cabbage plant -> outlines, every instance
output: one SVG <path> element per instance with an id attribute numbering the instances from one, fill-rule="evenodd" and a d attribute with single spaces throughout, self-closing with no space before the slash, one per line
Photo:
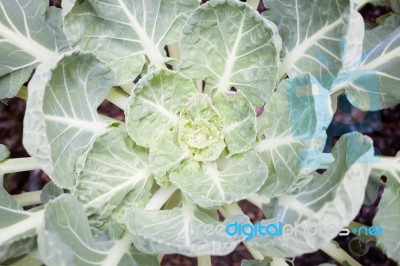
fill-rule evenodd
<path id="1" fill-rule="evenodd" d="M 357 132 L 342 135 L 330 153 L 324 153 L 328 127 L 336 110 L 338 96 L 344 94 L 355 107 L 367 111 L 377 111 L 400 103 L 400 18 L 394 11 L 382 18 L 380 24 L 366 24 L 358 11 L 367 1 L 346 0 L 298 1 L 263 0 L 267 11 L 257 12 L 259 1 L 213 0 L 203 4 L 196 0 L 62 0 L 62 8 L 49 7 L 44 0 L 1 0 L 0 6 L 0 97 L 3 101 L 16 96 L 27 100 L 22 142 L 31 157 L 11 159 L 5 146 L 0 146 L 0 174 L 42 169 L 52 180 L 40 191 L 11 195 L 1 186 L 0 191 L 0 263 L 17 265 L 159 265 L 163 255 L 175 253 L 198 258 L 199 266 L 211 265 L 210 256 L 228 255 L 242 242 L 255 260 L 243 260 L 242 265 L 286 265 L 286 259 L 321 249 L 341 264 L 360 265 L 357 261 L 332 241 L 344 228 L 355 229 L 360 225 L 353 222 L 364 202 L 376 195 L 382 174 L 388 178 L 373 224 L 384 229 L 374 238 L 379 248 L 395 261 L 400 262 L 400 232 L 396 218 L 400 215 L 400 158 L 375 156 L 372 139 Z M 240 208 L 238 201 L 247 201 L 263 211 L 264 217 L 260 224 L 296 225 L 296 234 L 282 236 L 237 234 L 228 234 L 228 226 L 234 224 L 250 224 L 250 219 Z M 106 99 L 125 111 L 125 121 L 97 114 L 97 108 Z M 330 228 L 311 234 L 308 228 Z"/>

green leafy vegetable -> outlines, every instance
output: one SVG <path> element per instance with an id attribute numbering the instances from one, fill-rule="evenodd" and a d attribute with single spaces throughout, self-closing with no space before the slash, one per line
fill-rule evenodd
<path id="1" fill-rule="evenodd" d="M 391 6 L 393 12 L 378 18 L 376 24 L 365 22 L 358 11 L 367 1 L 343 0 L 299 1 L 263 0 L 266 10 L 261 15 L 256 9 L 262 1 L 216 0 L 207 1 L 187 0 L 62 0 L 62 8 L 48 7 L 44 1 L 3 0 L 0 4 L 0 100 L 17 96 L 27 101 L 23 129 L 23 145 L 31 158 L 12 158 L 4 144 L 0 145 L 0 263 L 8 265 L 160 265 L 162 254 L 179 254 L 198 257 L 198 266 L 210 266 L 211 256 L 227 255 L 242 242 L 254 259 L 242 261 L 242 265 L 281 265 L 289 258 L 321 249 L 341 264 L 359 265 L 356 261 L 332 241 L 356 217 L 363 203 L 369 204 L 376 200 L 384 175 L 387 179 L 373 224 L 384 228 L 384 234 L 376 236 L 377 246 L 396 262 L 400 262 L 398 241 L 400 237 L 395 218 L 399 216 L 400 170 L 399 158 L 375 156 L 372 141 L 357 131 L 341 136 L 331 153 L 325 153 L 336 122 L 332 123 L 340 95 L 345 93 L 352 105 L 363 110 L 379 110 L 399 104 L 400 17 L 398 1 L 377 0 L 372 2 Z M 52 179 L 42 190 L 16 196 L 8 194 L 8 177 L 3 181 L 3 174 L 41 169 Z M 253 234 L 251 221 L 238 204 L 248 201 L 265 213 L 260 225 L 271 223 L 295 227 L 297 233 L 277 236 Z M 110 105 L 105 98 L 125 113 L 112 118 L 102 114 Z M 232 226 L 244 226 L 232 233 Z M 309 229 L 329 229 L 311 233 Z M 342 112 L 341 117 L 355 119 Z M 28 210 L 26 205 L 39 204 Z"/>
<path id="2" fill-rule="evenodd" d="M 119 0 L 115 1 L 101 0 L 88 0 L 79 5 L 73 0 L 62 1 L 65 20 L 65 32 L 70 42 L 75 46 L 85 51 L 92 52 L 105 62 L 109 64 L 116 74 L 116 81 L 118 85 L 127 83 L 132 81 L 141 73 L 147 58 L 150 62 L 151 68 L 160 69 L 166 68 L 164 64 L 167 60 L 163 47 L 168 44 L 172 44 L 178 42 L 180 32 L 188 14 L 198 6 L 198 2 L 194 0 L 175 0 L 166 2 L 159 0 Z"/>
<path id="3" fill-rule="evenodd" d="M 61 11 L 53 7 L 47 7 L 44 1 L 36 0 L 27 2 L 20 0 L 7 0 L 0 3 L 0 41 L 1 45 L 0 54 L 0 99 L 14 97 L 18 92 L 22 84 L 27 81 L 33 70 L 41 63 L 50 62 L 56 60 L 60 53 L 70 48 L 62 32 L 61 15 Z"/>
<path id="4" fill-rule="evenodd" d="M 332 167 L 323 174 L 315 173 L 312 181 L 292 193 L 280 197 L 264 207 L 264 213 L 267 218 L 266 222 L 290 224 L 294 225 L 297 223 L 297 234 L 288 236 L 283 235 L 278 237 L 268 236 L 255 237 L 249 244 L 274 257 L 291 257 L 300 254 L 312 252 L 323 247 L 340 232 L 342 228 L 355 218 L 363 202 L 364 193 L 370 171 L 368 164 L 373 156 L 372 141 L 367 137 L 363 137 L 357 132 L 342 136 L 333 151 L 334 162 Z M 315 230 L 316 234 L 310 234 L 308 230 Z"/>
<path id="5" fill-rule="evenodd" d="M 76 160 L 96 137 L 106 131 L 107 123 L 99 118 L 96 112 L 96 108 L 105 98 L 114 81 L 114 75 L 103 63 L 91 55 L 73 53 L 66 56 L 58 62 L 40 65 L 31 81 L 24 124 L 24 145 L 28 152 L 37 159 L 43 170 L 52 177 L 52 181 L 61 188 L 72 188 L 75 182 Z"/>
<path id="6" fill-rule="evenodd" d="M 277 81 L 277 70 L 281 41 L 275 25 L 262 17 L 242 2 L 230 0 L 216 0 L 200 7 L 189 18 L 182 31 L 183 33 L 180 42 L 182 53 L 182 57 L 179 70 L 192 78 L 205 80 L 207 88 L 211 91 L 216 89 L 218 93 L 227 92 L 233 87 L 242 91 L 253 104 L 257 106 L 263 105 L 273 91 Z"/>

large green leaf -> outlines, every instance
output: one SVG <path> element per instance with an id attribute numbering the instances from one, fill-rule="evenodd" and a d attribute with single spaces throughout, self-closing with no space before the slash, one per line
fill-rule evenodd
<path id="1" fill-rule="evenodd" d="M 182 36 L 180 40 L 181 52 L 181 58 L 180 71 L 195 79 L 205 79 L 208 89 L 216 89 L 219 93 L 228 91 L 233 87 L 242 91 L 255 106 L 262 106 L 276 86 L 277 76 L 277 71 L 281 41 L 275 25 L 261 16 L 244 3 L 234 0 L 215 0 L 202 5 L 188 19 L 182 31 Z"/>
<path id="2" fill-rule="evenodd" d="M 239 91 L 237 92 L 224 92 L 214 97 L 213 103 L 220 113 L 222 117 L 222 127 L 221 134 L 223 134 L 225 143 L 230 155 L 232 155 L 244 152 L 250 149 L 256 138 L 256 114 L 254 109 L 246 97 Z"/>
<path id="3" fill-rule="evenodd" d="M 157 69 L 166 68 L 164 64 L 166 60 L 163 49 L 165 45 L 178 42 L 179 34 L 186 18 L 199 4 L 197 0 L 173 0 L 169 1 L 153 0 L 87 0 L 83 3 L 73 0 L 66 0 L 62 1 L 65 19 L 65 32 L 70 42 L 81 49 L 94 53 L 101 59 L 109 64 L 116 74 L 117 78 L 117 84 L 124 84 L 133 81 L 141 72 L 146 58 L 150 61 L 150 65 Z"/>
<path id="4" fill-rule="evenodd" d="M 158 137 L 153 143 L 150 149 L 149 154 L 149 163 L 153 172 L 155 176 L 156 181 L 161 185 L 169 185 L 169 180 L 168 176 L 170 171 L 174 170 L 174 168 L 179 166 L 182 161 L 186 159 L 191 158 L 191 153 L 182 150 L 179 145 L 178 138 L 178 129 L 176 128 L 171 131 L 169 131 Z"/>
<path id="5" fill-rule="evenodd" d="M 192 81 L 175 72 L 161 70 L 163 71 L 152 72 L 140 80 L 130 98 L 130 104 L 126 114 L 126 124 L 128 133 L 137 144 L 144 147 L 149 147 L 157 137 L 178 124 L 179 118 L 179 113 L 185 106 L 191 96 L 196 90 Z"/>
<path id="6" fill-rule="evenodd" d="M 255 151 L 259 152 L 260 156 L 266 163 L 270 170 L 270 176 L 260 191 L 260 193 L 269 197 L 273 197 L 287 193 L 289 188 L 299 179 L 301 170 L 312 169 L 318 168 L 321 153 L 325 145 L 326 137 L 326 130 L 329 125 L 332 118 L 329 101 L 330 100 L 329 91 L 323 88 L 316 79 L 308 75 L 286 80 L 280 84 L 278 90 L 266 104 L 262 115 L 257 118 L 259 130 L 258 135 L 258 141 L 254 147 Z"/>
<path id="7" fill-rule="evenodd" d="M 44 204 L 45 204 L 61 195 L 62 194 L 65 192 L 60 188 L 55 185 L 52 181 L 51 181 L 47 183 L 43 188 L 40 195 L 40 199 L 43 205 Z"/>
<path id="8" fill-rule="evenodd" d="M 166 254 L 177 253 L 189 256 L 214 255 L 225 255 L 229 253 L 243 240 L 243 236 L 239 236 L 231 237 L 226 234 L 225 229 L 226 225 L 235 221 L 243 223 L 249 222 L 247 216 L 241 215 L 231 216 L 223 222 L 219 221 L 193 205 L 185 204 L 183 208 L 175 208 L 171 210 L 164 210 L 160 211 L 156 210 L 132 209 L 128 210 L 126 214 L 126 219 L 128 228 L 132 235 L 135 246 L 142 252 L 152 254 Z"/>
<path id="9" fill-rule="evenodd" d="M 341 54 L 345 53 L 353 58 L 359 59 L 361 56 L 361 50 L 356 47 L 361 45 L 360 41 L 363 37 L 364 25 L 361 15 L 354 10 L 353 0 L 312 0 L 308 1 L 294 0 L 285 1 L 275 0 L 264 0 L 264 5 L 269 9 L 262 14 L 276 23 L 283 41 L 282 62 L 279 71 L 279 77 L 284 78 L 287 74 L 290 78 L 309 73 L 317 78 L 324 87 L 329 88 L 342 66 L 342 61 Z M 348 33 L 352 30 L 352 35 Z"/>
<path id="10" fill-rule="evenodd" d="M 108 124 L 99 118 L 96 111 L 97 107 L 105 98 L 114 81 L 114 76 L 107 66 L 92 55 L 72 53 L 56 63 L 43 64 L 38 67 L 29 87 L 29 94 L 24 122 L 24 132 L 23 143 L 29 154 L 37 160 L 41 167 L 51 178 L 56 185 L 62 188 L 72 188 L 75 182 L 76 159 L 80 156 L 97 136 L 105 131 Z"/>
<path id="11" fill-rule="evenodd" d="M 10 196 L 4 188 L 0 185 L 0 263 L 10 258 L 23 255 L 30 251 L 34 244 L 34 238 L 40 225 L 41 225 L 43 218 L 43 211 L 33 212 L 24 211 L 22 207 L 18 204 L 14 198 Z"/>
<path id="12" fill-rule="evenodd" d="M 32 250 L 36 245 L 36 239 L 35 237 L 31 237 L 29 238 L 23 239 L 15 242 L 9 245 L 2 247 L 0 247 L 0 263 L 6 262 L 8 260 L 14 260 L 14 258 L 16 258 L 26 254 Z M 9 263 L 4 263 L 6 264 L 1 264 L 4 265 L 9 265 Z M 31 266 L 30 263 L 29 266 Z M 27 265 L 29 264 L 24 264 Z"/>
<path id="13" fill-rule="evenodd" d="M 25 1 L 21 0 L 5 0 L 0 2 L 0 99 L 14 97 L 23 83 L 27 81 L 33 69 L 40 63 L 56 60 L 59 53 L 68 49 L 69 45 L 61 30 L 61 10 L 53 7 L 48 8 L 48 3 L 44 1 L 40 0 Z"/>
<path id="14" fill-rule="evenodd" d="M 77 183 L 72 192 L 75 197 L 81 201 L 84 205 L 85 210 L 90 219 L 90 224 L 98 228 L 109 219 L 111 219 L 123 224 L 123 213 L 126 207 L 143 206 L 150 195 L 150 190 L 153 183 L 151 170 L 148 164 L 148 154 L 143 148 L 136 146 L 128 134 L 119 129 L 113 129 L 98 138 L 85 156 L 84 154 L 85 161 L 81 171 L 78 174 Z"/>
<path id="15" fill-rule="evenodd" d="M 50 202 L 46 206 L 44 226 L 40 229 L 38 237 L 38 244 L 41 257 L 44 263 L 49 266 L 72 265 L 117 265 L 128 253 L 132 243 L 128 234 L 119 240 L 113 241 L 97 241 L 92 235 L 87 218 L 81 203 L 69 195 L 65 194 Z"/>
<path id="16" fill-rule="evenodd" d="M 378 247 L 382 249 L 389 257 L 400 263 L 400 246 L 399 242 L 400 236 L 400 230 L 398 224 L 398 218 L 400 215 L 400 154 L 399 152 L 396 158 L 384 158 L 373 167 L 378 166 L 377 169 L 381 171 L 379 175 L 385 175 L 387 179 L 384 192 L 378 206 L 378 210 L 373 221 L 373 225 L 383 227 L 383 235 L 376 235 Z"/>
<path id="17" fill-rule="evenodd" d="M 341 137 L 333 149 L 334 163 L 324 174 L 315 174 L 313 180 L 290 195 L 279 197 L 263 207 L 266 218 L 262 223 L 278 223 L 289 224 L 297 228 L 297 234 L 286 235 L 284 231 L 282 236 L 255 236 L 248 244 L 263 252 L 274 257 L 292 257 L 301 254 L 313 252 L 323 247 L 339 233 L 343 227 L 347 226 L 356 217 L 363 202 L 364 194 L 371 168 L 371 163 L 373 159 L 373 152 L 372 141 L 358 133 L 351 133 Z"/>
<path id="18" fill-rule="evenodd" d="M 349 70 L 345 69 L 337 79 L 334 90 L 338 90 L 345 89 L 347 97 L 352 104 L 362 110 L 378 110 L 393 106 L 400 102 L 400 93 L 397 87 L 400 80 L 400 46 L 400 17 L 397 15 L 387 19 L 383 25 L 366 32 L 366 36 L 364 42 L 363 58 L 359 60 L 359 64 Z"/>
<path id="19" fill-rule="evenodd" d="M 235 155 L 228 159 L 222 158 L 215 162 L 209 162 L 199 163 L 195 161 L 187 160 L 176 172 L 170 173 L 170 180 L 178 186 L 182 191 L 186 195 L 197 204 L 203 207 L 207 208 L 219 206 L 241 200 L 257 192 L 268 177 L 268 169 L 260 158 L 257 153 L 251 151 L 241 154 Z"/>

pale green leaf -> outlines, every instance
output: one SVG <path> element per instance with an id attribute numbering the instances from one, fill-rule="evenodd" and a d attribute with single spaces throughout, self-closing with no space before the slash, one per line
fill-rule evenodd
<path id="1" fill-rule="evenodd" d="M 400 80 L 400 73 L 398 70 L 400 67 L 400 20 L 398 16 L 394 16 L 385 20 L 385 24 L 366 32 L 366 36 L 364 42 L 364 54 L 358 65 L 349 71 L 345 70 L 337 79 L 334 90 L 339 90 L 344 89 L 350 102 L 359 109 L 375 111 L 393 106 L 400 102 L 400 93 L 397 87 Z"/>
<path id="2" fill-rule="evenodd" d="M 179 113 L 185 106 L 188 100 L 196 90 L 192 81 L 175 72 L 162 70 L 157 72 L 152 72 L 140 80 L 130 98 L 130 104 L 126 114 L 126 124 L 128 133 L 137 144 L 144 147 L 149 147 L 158 136 L 177 125 L 179 118 Z"/>
<path id="3" fill-rule="evenodd" d="M 228 92 L 222 93 L 214 97 L 213 103 L 221 114 L 222 118 L 222 133 L 224 136 L 225 143 L 230 155 L 241 153 L 249 150 L 256 138 L 256 114 L 254 109 L 251 104 L 241 91 L 236 92 Z"/>
<path id="4" fill-rule="evenodd" d="M 152 0 L 87 0 L 82 3 L 72 0 L 66 0 L 62 2 L 65 19 L 65 32 L 70 42 L 84 51 L 92 52 L 105 62 L 109 64 L 116 74 L 117 84 L 121 85 L 132 81 L 140 74 L 145 63 L 146 58 L 150 61 L 150 65 L 157 69 L 166 68 L 164 64 L 166 60 L 163 49 L 165 45 L 178 42 L 179 34 L 186 18 L 199 4 L 197 0 L 174 0 L 170 1 Z"/>
<path id="5" fill-rule="evenodd" d="M 0 162 L 1 162 L 8 158 L 10 154 L 9 150 L 8 149 L 5 145 L 1 144 L 0 145 Z"/>
<path id="6" fill-rule="evenodd" d="M 86 215 L 83 208 L 82 204 L 69 195 L 65 194 L 49 202 L 46 206 L 44 226 L 40 229 L 38 237 L 38 244 L 41 257 L 44 263 L 49 266 L 86 265 L 117 265 L 129 250 L 131 245 L 131 240 L 128 234 L 118 241 L 96 241 L 92 235 Z"/>
<path id="7" fill-rule="evenodd" d="M 383 227 L 382 236 L 378 235 L 376 236 L 377 240 L 377 244 L 379 248 L 383 250 L 387 256 L 400 263 L 400 246 L 399 242 L 400 234 L 398 219 L 400 212 L 400 183 L 391 179 L 389 179 L 386 184 L 384 192 L 378 206 L 378 210 L 375 216 L 373 221 L 373 225 Z"/>
<path id="8" fill-rule="evenodd" d="M 383 183 L 381 179 L 380 179 L 383 173 L 383 172 L 372 169 L 368 182 L 365 192 L 364 206 L 365 205 L 370 205 L 374 203 L 377 199 L 379 195 L 379 187 L 383 185 Z"/>
<path id="9" fill-rule="evenodd" d="M 28 253 L 30 251 L 36 246 L 36 238 L 34 237 L 29 237 L 31 238 L 22 239 L 11 244 L 3 247 L 0 247 L 0 263 L 2 263 L 10 259 L 16 258 Z M 5 263 L 5 265 L 10 265 L 7 263 Z M 24 264 L 27 265 L 29 264 Z"/>
<path id="10" fill-rule="evenodd" d="M 34 266 L 43 266 L 43 264 L 41 260 L 37 257 L 33 256 L 29 254 L 28 255 L 21 257 L 19 257 L 17 261 L 15 261 L 13 260 L 12 264 L 9 265 L 13 266 L 27 266 L 25 265 Z"/>
<path id="11" fill-rule="evenodd" d="M 87 215 L 90 219 L 89 222 L 97 228 L 110 219 L 123 223 L 123 213 L 126 207 L 143 206 L 150 195 L 150 190 L 153 183 L 151 170 L 148 164 L 148 154 L 143 148 L 136 146 L 127 133 L 119 129 L 112 129 L 107 133 L 99 137 L 94 143 L 85 157 L 84 165 L 78 174 L 77 183 L 72 192 L 72 194 L 82 202 Z"/>
<path id="12" fill-rule="evenodd" d="M 254 152 L 250 151 L 242 154 L 235 155 L 227 159 L 222 158 L 215 162 L 198 163 L 194 161 L 188 161 L 180 167 L 177 171 L 170 174 L 170 180 L 178 186 L 182 192 L 197 204 L 203 207 L 207 208 L 219 206 L 241 200 L 258 191 L 268 176 L 268 169 L 258 155 Z"/>
<path id="13" fill-rule="evenodd" d="M 178 131 L 176 127 L 173 131 L 167 131 L 161 136 L 156 139 L 152 145 L 149 152 L 149 163 L 154 175 L 157 182 L 162 186 L 169 185 L 169 180 L 166 176 L 176 167 L 178 167 L 183 160 L 191 157 L 191 154 L 182 150 L 179 145 L 178 138 Z"/>
<path id="14" fill-rule="evenodd" d="M 207 94 L 197 93 L 190 98 L 184 110 L 182 110 L 179 125 L 178 139 L 180 147 L 185 151 L 193 154 L 193 159 L 199 161 L 214 161 L 220 156 L 225 147 L 225 144 L 223 140 L 223 135 L 221 131 L 222 127 L 222 118 L 220 113 L 212 103 L 212 99 Z"/>
<path id="15" fill-rule="evenodd" d="M 358 133 L 350 133 L 341 137 L 333 149 L 334 163 L 324 174 L 315 173 L 313 180 L 290 195 L 280 197 L 264 206 L 264 213 L 268 220 L 263 220 L 263 223 L 277 223 L 290 224 L 297 227 L 297 234 L 286 235 L 278 236 L 257 236 L 247 243 L 260 251 L 275 257 L 291 257 L 306 253 L 313 252 L 323 247 L 336 236 L 346 226 L 356 217 L 363 203 L 364 194 L 371 168 L 371 163 L 373 159 L 373 150 L 372 141 Z"/>
<path id="16" fill-rule="evenodd" d="M 232 0 L 215 0 L 202 5 L 189 17 L 183 29 L 180 41 L 181 55 L 180 71 L 195 79 L 202 79 L 206 81 L 206 86 L 211 89 L 216 89 L 218 93 L 227 92 L 233 87 L 243 92 L 252 103 L 257 106 L 263 105 L 276 86 L 281 41 L 275 25 L 261 16 L 244 3 Z"/>
<path id="17" fill-rule="evenodd" d="M 60 29 L 61 25 L 56 23 L 61 21 L 61 12 L 54 7 L 48 8 L 48 3 L 40 0 L 33 0 L 28 2 L 21 0 L 5 0 L 0 2 L 0 99 L 14 97 L 18 92 L 23 83 L 27 81 L 32 71 L 39 63 L 51 61 L 57 59 L 58 54 L 70 48 Z"/>
<path id="18" fill-rule="evenodd" d="M 36 237 L 37 229 L 41 224 L 43 215 L 43 211 L 33 212 L 24 211 L 14 198 L 9 195 L 5 189 L 1 186 L 0 189 L 0 253 L 0 262 L 9 258 L 22 255 L 30 251 L 34 244 L 33 237 Z"/>
<path id="19" fill-rule="evenodd" d="M 129 266 L 133 265 L 142 266 L 159 266 L 160 264 L 158 260 L 156 255 L 153 255 L 145 254 L 139 251 L 133 246 L 132 246 L 129 251 L 129 255 L 125 255 L 121 261 L 119 265 L 120 266 Z M 124 259 L 126 259 L 126 264 L 124 264 Z M 130 263 L 127 262 L 129 261 Z"/>
<path id="20" fill-rule="evenodd" d="M 288 190 L 300 176 L 301 170 L 313 169 L 318 168 L 319 164 L 320 155 L 325 145 L 326 137 L 326 131 L 332 118 L 332 113 L 329 109 L 329 92 L 320 85 L 316 79 L 311 76 L 308 75 L 286 80 L 280 84 L 278 90 L 266 104 L 262 115 L 258 117 L 258 141 L 254 147 L 271 171 L 270 176 L 262 188 L 259 193 L 269 197 L 287 194 Z"/>
<path id="21" fill-rule="evenodd" d="M 135 246 L 142 252 L 152 254 L 165 254 L 178 253 L 187 256 L 216 255 L 225 255 L 233 251 L 236 246 L 243 240 L 243 236 L 239 236 L 231 237 L 226 234 L 225 229 L 226 225 L 235 221 L 244 223 L 249 221 L 246 215 L 235 215 L 228 218 L 223 222 L 220 222 L 194 206 L 184 204 L 184 208 L 175 208 L 171 210 L 162 210 L 162 211 L 138 209 L 131 209 L 126 212 L 126 219 L 128 228 L 132 235 Z"/>
<path id="22" fill-rule="evenodd" d="M 45 204 L 61 195 L 62 193 L 63 195 L 64 191 L 53 183 L 52 181 L 51 181 L 47 183 L 43 188 L 40 195 L 40 199 L 43 205 L 44 204 Z"/>
<path id="23" fill-rule="evenodd" d="M 114 81 L 114 76 L 107 66 L 92 55 L 72 53 L 58 62 L 40 65 L 37 70 L 29 85 L 29 93 L 24 121 L 24 130 L 23 143 L 29 154 L 37 160 L 41 167 L 51 178 L 54 183 L 61 188 L 72 188 L 75 182 L 75 163 L 77 159 L 97 136 L 105 131 L 108 123 L 101 120 L 98 116 L 96 110 L 98 106 L 105 98 Z"/>
<path id="24" fill-rule="evenodd" d="M 373 167 L 378 166 L 377 169 L 383 170 L 379 175 L 385 175 L 387 179 L 384 192 L 378 206 L 378 210 L 373 221 L 373 225 L 383 227 L 383 236 L 376 235 L 378 247 L 384 251 L 390 258 L 400 263 L 400 243 L 399 245 L 400 232 L 398 224 L 398 218 L 400 214 L 400 152 L 395 158 L 384 158 Z"/>
<path id="25" fill-rule="evenodd" d="M 362 52 L 353 46 L 358 44 L 349 41 L 344 37 L 362 37 L 359 33 L 363 32 L 363 22 L 360 15 L 355 10 L 351 0 L 312 0 L 308 1 L 294 0 L 285 1 L 273 0 L 264 0 L 264 5 L 269 9 L 262 14 L 277 24 L 283 41 L 282 62 L 279 71 L 279 77 L 283 78 L 287 75 L 291 78 L 309 73 L 317 78 L 324 87 L 329 88 L 342 66 L 341 53 L 351 53 L 352 58 L 360 59 Z M 354 35 L 347 35 L 349 30 L 353 30 Z M 348 28 L 348 24 L 354 24 L 355 28 Z M 359 22 L 353 23 L 353 19 Z M 352 53 L 358 51 L 358 55 Z"/>
<path id="26" fill-rule="evenodd" d="M 383 24 L 373 28 L 365 31 L 365 38 L 363 44 L 363 48 L 366 53 L 369 53 L 376 46 L 384 39 L 397 29 L 400 25 L 400 15 L 391 15 L 385 19 Z"/>

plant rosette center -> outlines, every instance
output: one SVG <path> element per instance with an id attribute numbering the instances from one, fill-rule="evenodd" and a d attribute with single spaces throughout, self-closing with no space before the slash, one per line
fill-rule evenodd
<path id="1" fill-rule="evenodd" d="M 183 121 L 179 131 L 180 135 L 179 139 L 181 147 L 185 149 L 188 148 L 193 148 L 200 149 L 205 148 L 215 143 L 220 137 L 219 133 L 218 128 L 211 123 L 204 120 L 200 118 L 196 118 L 193 122 L 192 120 Z"/>
<path id="2" fill-rule="evenodd" d="M 252 149 L 256 139 L 256 117 L 255 108 L 246 96 L 239 90 L 235 92 L 228 91 L 215 94 L 199 93 L 191 80 L 176 72 L 163 70 L 146 76 L 138 83 L 134 94 L 131 98 L 130 107 L 126 118 L 127 132 L 138 145 L 149 149 L 149 164 L 155 179 L 160 186 L 167 186 L 172 183 L 179 187 L 183 193 L 196 203 L 204 207 L 218 206 L 246 196 L 257 191 L 268 176 L 267 168 L 259 156 Z M 244 191 L 239 183 L 248 180 L 248 188 Z M 221 180 L 217 187 L 206 180 Z M 205 186 L 198 188 L 193 186 L 194 183 L 200 184 L 205 182 Z M 207 191 L 211 191 L 206 198 Z"/>
<path id="3" fill-rule="evenodd" d="M 223 134 L 221 134 L 222 124 L 222 118 L 216 108 L 211 104 L 212 100 L 205 94 L 195 94 L 189 101 L 185 109 L 183 110 L 179 124 L 178 139 L 180 147 L 185 151 L 192 154 L 194 159 L 198 161 L 212 161 L 218 159 L 218 158 L 226 146 L 223 139 Z"/>

